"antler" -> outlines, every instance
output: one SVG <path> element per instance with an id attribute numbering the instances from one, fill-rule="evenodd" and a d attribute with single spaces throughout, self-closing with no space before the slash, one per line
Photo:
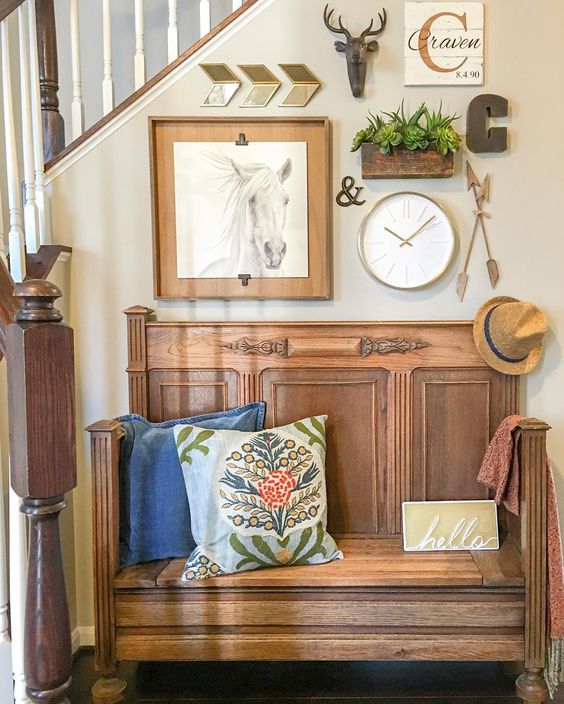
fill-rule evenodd
<path id="1" fill-rule="evenodd" d="M 351 39 L 351 34 L 344 26 L 342 22 L 342 16 L 339 16 L 338 22 L 340 27 L 331 26 L 331 19 L 333 15 L 334 10 L 332 8 L 329 12 L 329 4 L 327 4 L 325 8 L 324 15 L 324 19 L 326 27 L 331 31 L 337 33 L 344 34 L 347 38 Z"/>
<path id="2" fill-rule="evenodd" d="M 380 20 L 380 28 L 376 30 L 373 30 L 374 23 L 374 19 L 372 19 L 370 24 L 366 30 L 362 33 L 361 37 L 364 38 L 371 36 L 376 36 L 382 33 L 386 27 L 387 19 L 387 14 L 385 9 L 383 9 L 383 13 L 377 13 Z"/>

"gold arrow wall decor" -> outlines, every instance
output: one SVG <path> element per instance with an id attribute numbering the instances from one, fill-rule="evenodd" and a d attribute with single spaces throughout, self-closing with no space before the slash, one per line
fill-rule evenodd
<path id="1" fill-rule="evenodd" d="M 302 64 L 279 64 L 280 68 L 285 72 L 293 84 L 289 92 L 280 104 L 280 107 L 305 107 L 311 100 L 321 87 L 321 83 L 306 65 Z"/>
<path id="2" fill-rule="evenodd" d="M 241 105 L 242 108 L 251 107 L 258 108 L 267 106 L 281 86 L 281 83 L 275 75 L 264 65 L 252 64 L 254 65 L 239 65 L 240 70 L 246 75 L 253 85 L 250 91 Z"/>
<path id="3" fill-rule="evenodd" d="M 226 64 L 218 63 L 211 63 L 209 64 L 199 64 L 202 69 L 214 84 L 203 103 L 201 107 L 226 107 L 240 88 L 241 81 Z"/>

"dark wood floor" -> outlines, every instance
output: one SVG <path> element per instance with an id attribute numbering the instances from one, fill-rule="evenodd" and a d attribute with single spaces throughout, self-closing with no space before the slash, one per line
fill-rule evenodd
<path id="1" fill-rule="evenodd" d="M 514 695 L 514 676 L 505 672 L 501 665 L 494 663 L 308 663 L 129 663 L 121 665 L 121 672 L 129 684 L 125 704 L 203 704 L 211 702 L 251 702 L 255 704 L 515 704 L 522 704 Z M 96 676 L 93 670 L 93 652 L 84 648 L 76 656 L 70 700 L 71 704 L 82 704 L 90 701 L 89 693 Z M 564 693 L 553 700 L 555 704 L 564 704 Z"/>

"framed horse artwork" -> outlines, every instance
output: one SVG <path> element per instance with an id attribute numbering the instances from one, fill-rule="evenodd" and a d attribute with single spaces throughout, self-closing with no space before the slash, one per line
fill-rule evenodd
<path id="1" fill-rule="evenodd" d="M 327 299 L 331 297 L 331 261 L 330 124 L 328 118 L 248 118 L 150 117 L 149 122 L 153 212 L 155 297 L 161 299 Z"/>

